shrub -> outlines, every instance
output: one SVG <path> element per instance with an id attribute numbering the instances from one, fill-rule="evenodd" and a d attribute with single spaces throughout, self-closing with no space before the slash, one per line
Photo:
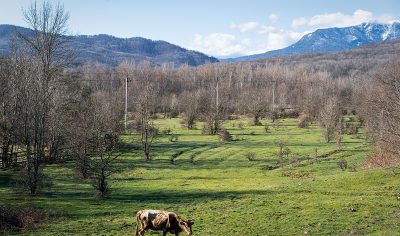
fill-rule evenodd
<path id="1" fill-rule="evenodd" d="M 350 122 L 346 122 L 345 125 L 345 133 L 349 135 L 355 135 L 359 133 L 359 124 L 354 122 L 348 123 Z"/>
<path id="2" fill-rule="evenodd" d="M 35 176 L 32 172 L 33 171 L 27 171 L 26 169 L 28 164 L 26 164 L 26 166 L 21 168 L 15 178 L 15 184 L 16 190 L 24 192 L 27 192 L 31 194 L 35 194 L 42 189 L 42 188 L 51 186 L 52 183 L 50 179 L 43 172 L 42 166 L 41 168 L 40 166 Z"/>
<path id="3" fill-rule="evenodd" d="M 81 178 L 86 179 L 90 177 L 90 157 L 87 155 L 77 155 L 75 161 L 75 166 L 77 177 Z"/>
<path id="4" fill-rule="evenodd" d="M 341 150 L 342 148 L 342 141 L 343 137 L 341 135 L 337 135 L 336 138 L 336 148 L 337 150 Z"/>
<path id="5" fill-rule="evenodd" d="M 232 136 L 230 134 L 226 129 L 222 128 L 221 130 L 220 128 L 219 135 L 219 140 L 222 141 L 230 141 L 232 140 Z"/>
<path id="6" fill-rule="evenodd" d="M 193 164 L 195 164 L 195 161 L 196 155 L 197 154 L 193 153 L 190 155 L 190 159 Z"/>
<path id="7" fill-rule="evenodd" d="M 276 122 L 275 121 L 280 118 L 280 114 L 277 112 L 273 112 L 271 115 L 272 122 Z"/>
<path id="8" fill-rule="evenodd" d="M 169 135 L 170 135 L 172 130 L 169 128 L 168 129 L 162 130 L 162 134 Z"/>
<path id="9" fill-rule="evenodd" d="M 171 111 L 167 113 L 167 117 L 170 118 L 177 118 L 179 116 L 179 112 L 178 111 L 174 109 L 174 110 Z"/>
<path id="10" fill-rule="evenodd" d="M 339 168 L 343 171 L 347 169 L 348 165 L 347 161 L 344 159 L 342 159 L 338 161 L 337 164 Z"/>
<path id="11" fill-rule="evenodd" d="M 172 142 L 177 142 L 178 140 L 178 135 L 172 134 L 170 135 L 169 136 L 169 141 Z"/>
<path id="12" fill-rule="evenodd" d="M 250 161 L 254 161 L 255 159 L 255 154 L 253 152 L 249 152 L 245 154 L 245 157 Z"/>
<path id="13" fill-rule="evenodd" d="M 207 119 L 204 123 L 202 129 L 202 134 L 210 135 L 214 135 L 217 134 L 220 129 L 221 124 L 221 120 L 213 119 Z"/>
<path id="14" fill-rule="evenodd" d="M 354 164 L 350 166 L 350 171 L 353 172 L 357 172 L 356 164 L 355 166 Z"/>
<path id="15" fill-rule="evenodd" d="M 119 140 L 117 135 L 111 134 L 106 134 L 105 136 L 98 139 L 97 142 L 96 152 L 91 159 L 90 165 L 91 167 L 91 171 L 92 185 L 97 192 L 98 196 L 102 197 L 106 197 L 111 191 L 110 186 L 108 182 L 109 177 L 117 170 L 114 165 L 115 160 L 122 154 L 117 152 L 119 149 L 121 144 Z"/>
<path id="16" fill-rule="evenodd" d="M 267 124 L 265 124 L 264 129 L 266 133 L 268 133 L 270 129 L 269 125 Z"/>
<path id="17" fill-rule="evenodd" d="M 309 127 L 310 120 L 308 115 L 305 113 L 301 113 L 299 117 L 298 118 L 297 126 L 300 128 L 305 128 Z"/>
<path id="18" fill-rule="evenodd" d="M 285 147 L 284 147 L 281 154 L 284 156 L 288 157 L 291 152 L 291 151 L 287 146 Z"/>
<path id="19" fill-rule="evenodd" d="M 282 139 L 279 139 L 275 141 L 275 144 L 279 147 L 279 151 L 278 152 L 279 157 L 283 158 L 284 155 L 290 151 L 288 150 L 284 150 L 289 148 L 286 147 L 287 143 L 287 141 Z"/>
<path id="20" fill-rule="evenodd" d="M 29 207 L 24 208 L 20 208 L 0 207 L 0 232 L 5 233 L 3 232 L 7 230 L 26 229 L 31 229 L 39 226 L 46 222 L 48 218 L 48 215 L 40 209 Z"/>

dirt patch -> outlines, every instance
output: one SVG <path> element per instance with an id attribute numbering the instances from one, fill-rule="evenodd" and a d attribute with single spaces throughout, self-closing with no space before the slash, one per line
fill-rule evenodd
<path id="1" fill-rule="evenodd" d="M 287 172 L 283 172 L 281 176 L 283 177 L 296 178 L 307 178 L 311 177 L 311 174 L 307 172 L 301 173 Z"/>

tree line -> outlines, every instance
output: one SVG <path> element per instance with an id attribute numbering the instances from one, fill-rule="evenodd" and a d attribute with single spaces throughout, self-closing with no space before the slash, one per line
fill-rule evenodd
<path id="1" fill-rule="evenodd" d="M 312 64 L 284 64 L 280 62 L 249 63 L 210 63 L 195 67 L 183 66 L 176 68 L 170 65 L 154 66 L 147 62 L 136 64 L 125 61 L 113 68 L 94 63 L 88 63 L 79 68 L 71 67 L 74 52 L 68 47 L 67 28 L 68 15 L 61 6 L 45 2 L 38 7 L 35 2 L 23 15 L 34 31 L 33 35 L 17 34 L 12 46 L 13 54 L 0 60 L 0 138 L 2 164 L 4 168 L 13 167 L 15 153 L 21 153 L 26 163 L 21 170 L 21 182 L 32 195 L 39 190 L 43 175 L 42 169 L 45 164 L 73 160 L 81 178 L 92 178 L 95 187 L 102 196 L 108 193 L 107 178 L 111 173 L 112 162 L 120 155 L 121 145 L 119 137 L 120 133 L 132 133 L 138 135 L 138 142 L 142 147 L 144 159 L 151 159 L 152 145 L 159 132 L 153 121 L 160 117 L 182 117 L 184 127 L 188 129 L 200 129 L 204 135 L 213 135 L 223 130 L 221 125 L 224 120 L 233 119 L 239 115 L 251 116 L 253 125 L 261 125 L 260 119 L 267 118 L 274 120 L 285 117 L 299 118 L 299 127 L 306 127 L 311 122 L 318 122 L 324 130 L 324 139 L 328 142 L 340 140 L 345 129 L 358 133 L 358 127 L 344 127 L 343 115 L 353 115 L 363 124 L 371 135 L 380 156 L 398 157 L 400 153 L 399 137 L 400 133 L 400 94 L 399 61 L 391 62 L 370 73 L 339 76 Z M 128 125 L 124 127 L 125 99 L 127 95 Z M 201 127 L 197 127 L 197 121 L 203 121 Z"/>

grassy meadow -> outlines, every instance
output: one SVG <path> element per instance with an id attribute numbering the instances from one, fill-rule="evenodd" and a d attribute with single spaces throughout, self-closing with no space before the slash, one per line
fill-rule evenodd
<path id="1" fill-rule="evenodd" d="M 219 141 L 217 136 L 201 135 L 201 123 L 197 124 L 198 130 L 187 130 L 181 127 L 180 118 L 155 120 L 161 132 L 168 129 L 179 138 L 176 142 L 171 142 L 168 135 L 163 135 L 155 142 L 152 161 L 145 161 L 134 135 L 121 136 L 127 147 L 116 163 L 117 172 L 110 177 L 112 191 L 109 197 L 103 200 L 96 197 L 90 182 L 84 182 L 76 177 L 73 163 L 45 166 L 45 171 L 52 183 L 37 196 L 32 197 L 13 191 L 12 171 L 0 171 L 0 199 L 1 205 L 18 207 L 33 206 L 46 210 L 52 217 L 45 225 L 31 230 L 6 232 L 6 234 L 47 235 L 133 235 L 136 211 L 143 209 L 162 209 L 176 212 L 184 218 L 194 220 L 194 235 L 307 235 L 400 235 L 400 202 L 397 198 L 400 188 L 400 178 L 388 170 L 363 168 L 363 163 L 371 152 L 370 144 L 363 135 L 344 135 L 341 150 L 336 152 L 337 146 L 335 142 L 325 143 L 322 138 L 322 131 L 316 123 L 307 128 L 297 128 L 295 119 L 282 119 L 277 121 L 261 120 L 263 124 L 268 123 L 269 130 L 265 133 L 265 126 L 249 126 L 251 120 L 246 118 L 224 122 L 223 126 L 232 134 L 233 141 L 225 142 Z M 278 155 L 277 140 L 284 140 L 291 152 L 282 160 Z M 338 160 L 347 160 L 347 167 L 344 171 L 338 167 Z M 161 235 L 161 232 L 150 232 L 146 235 Z"/>

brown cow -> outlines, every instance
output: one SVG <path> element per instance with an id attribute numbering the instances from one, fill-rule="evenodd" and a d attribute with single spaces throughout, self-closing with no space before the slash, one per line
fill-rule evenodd
<path id="1" fill-rule="evenodd" d="M 191 227 L 194 223 L 190 221 L 186 221 L 176 214 L 172 212 L 165 211 L 159 210 L 139 210 L 136 215 L 137 219 L 137 223 L 136 227 L 135 236 L 144 236 L 144 233 L 149 229 L 158 231 L 161 230 L 163 231 L 163 236 L 165 236 L 168 232 L 177 236 L 181 231 L 185 232 L 188 236 L 192 235 L 192 231 Z M 140 224 L 140 229 L 138 228 Z"/>

